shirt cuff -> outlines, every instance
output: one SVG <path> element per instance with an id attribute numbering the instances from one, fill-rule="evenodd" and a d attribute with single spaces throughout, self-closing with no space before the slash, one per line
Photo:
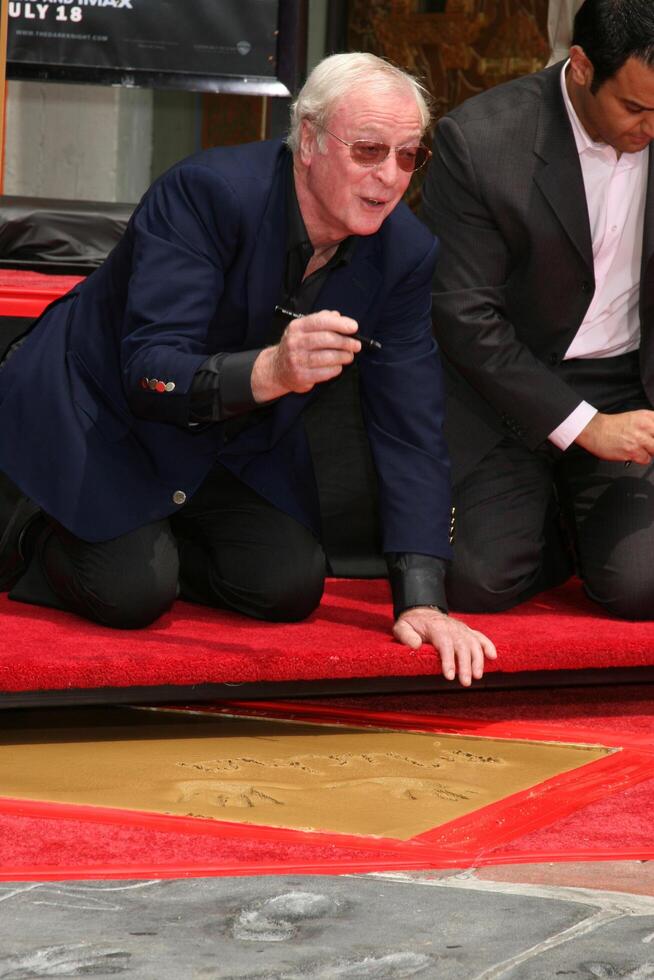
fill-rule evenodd
<path id="1" fill-rule="evenodd" d="M 257 349 L 242 352 L 214 354 L 203 363 L 196 373 L 191 386 L 190 399 L 190 421 L 220 421 L 252 411 L 260 407 L 253 397 L 251 385 L 251 377 L 254 364 L 261 351 Z"/>
<path id="2" fill-rule="evenodd" d="M 257 349 L 248 351 L 227 354 L 222 364 L 221 377 L 221 401 L 225 414 L 233 415 L 252 410 L 259 407 L 252 394 L 251 379 L 254 364 L 261 351 Z"/>
<path id="3" fill-rule="evenodd" d="M 434 556 L 411 553 L 387 553 L 386 558 L 393 600 L 394 618 L 397 619 L 402 612 L 409 608 L 423 606 L 434 606 L 447 613 L 447 606 L 444 583 L 445 575 L 449 563 L 444 559 Z"/>
<path id="4" fill-rule="evenodd" d="M 548 439 L 558 448 L 565 451 L 575 440 L 596 414 L 598 410 L 583 400 L 564 421 L 554 430 L 549 434 Z"/>

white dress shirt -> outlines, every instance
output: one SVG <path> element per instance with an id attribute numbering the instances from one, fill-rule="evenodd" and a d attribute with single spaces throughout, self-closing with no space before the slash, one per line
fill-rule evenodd
<path id="1" fill-rule="evenodd" d="M 563 359 L 612 357 L 636 350 L 640 343 L 639 301 L 645 204 L 649 158 L 649 147 L 635 154 L 624 153 L 619 156 L 614 148 L 607 144 L 594 142 L 581 124 L 570 99 L 565 80 L 567 61 L 561 75 L 562 92 L 580 158 L 591 230 L 596 288 L 593 298 L 583 321 Z M 549 439 L 561 449 L 567 449 L 596 413 L 596 409 L 582 401 L 571 415 L 549 435 Z"/>

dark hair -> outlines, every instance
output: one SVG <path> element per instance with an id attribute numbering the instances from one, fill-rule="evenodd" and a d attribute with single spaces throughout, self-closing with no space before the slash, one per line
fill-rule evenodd
<path id="1" fill-rule="evenodd" d="M 654 0 L 585 0 L 575 17 L 572 44 L 581 46 L 594 68 L 594 78 L 591 91 L 595 92 L 602 84 L 615 75 L 630 57 L 635 57 L 650 67 L 654 67 Z"/>

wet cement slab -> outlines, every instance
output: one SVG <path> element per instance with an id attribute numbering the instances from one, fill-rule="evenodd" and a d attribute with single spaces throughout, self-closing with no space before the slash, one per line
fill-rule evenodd
<path id="1" fill-rule="evenodd" d="M 603 746 L 352 727 L 274 719 L 117 708 L 102 711 L 7 712 L 0 717 L 0 766 L 3 795 L 15 798 L 155 812 L 286 828 L 408 839 L 562 774 L 588 765 L 615 751 Z"/>
<path id="2" fill-rule="evenodd" d="M 0 884 L 0 980 L 23 980 L 40 977 L 113 977 L 122 975 L 139 980 L 194 980 L 199 977 L 226 980 L 348 980 L 356 978 L 383 980 L 412 977 L 476 980 L 539 980 L 557 976 L 633 980 L 654 979 L 654 899 L 647 896 L 553 885 L 482 880 L 470 872 L 446 874 L 392 874 L 363 876 L 223 878 L 156 881 L 98 881 Z"/>

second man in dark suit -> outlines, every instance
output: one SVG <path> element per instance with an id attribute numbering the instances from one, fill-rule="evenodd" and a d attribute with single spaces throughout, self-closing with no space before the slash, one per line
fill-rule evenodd
<path id="1" fill-rule="evenodd" d="M 650 0 L 586 0 L 577 15 L 569 61 L 478 95 L 439 122 L 432 166 L 426 178 L 422 216 L 444 246 L 434 279 L 434 326 L 445 361 L 448 397 L 446 433 L 453 460 L 457 525 L 454 561 L 448 576 L 448 596 L 456 609 L 503 610 L 570 576 L 573 552 L 588 595 L 616 617 L 654 619 L 654 236 L 654 176 L 650 146 L 654 131 L 654 6 Z"/>

